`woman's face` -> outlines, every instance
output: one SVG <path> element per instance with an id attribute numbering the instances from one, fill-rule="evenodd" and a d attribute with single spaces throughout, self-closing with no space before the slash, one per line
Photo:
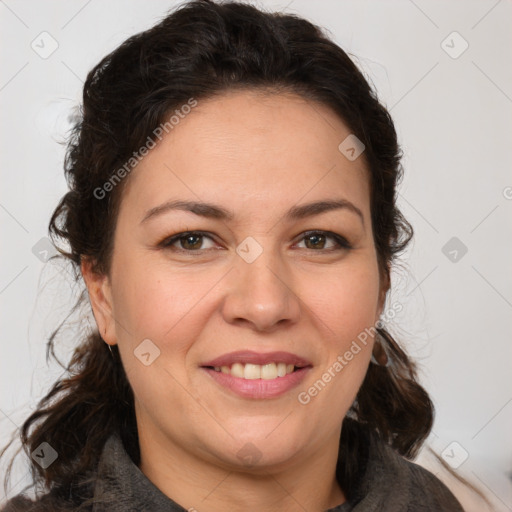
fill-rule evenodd
<path id="1" fill-rule="evenodd" d="M 369 179 L 363 156 L 351 161 L 337 148 L 351 132 L 328 108 L 293 95 L 238 91 L 199 102 L 132 171 L 124 191 L 116 227 L 110 276 L 100 280 L 104 301 L 93 299 L 94 312 L 105 341 L 117 344 L 134 394 L 139 437 L 164 446 L 171 446 L 197 458 L 230 468 L 251 462 L 254 467 L 283 467 L 310 455 L 328 443 L 338 442 L 341 424 L 366 374 L 373 342 L 361 343 L 357 337 L 378 320 L 383 302 L 371 225 Z M 199 204 L 192 209 L 170 207 L 176 201 Z M 190 231 L 202 232 L 171 241 L 173 235 Z M 342 207 L 324 209 L 321 203 L 339 201 Z"/>

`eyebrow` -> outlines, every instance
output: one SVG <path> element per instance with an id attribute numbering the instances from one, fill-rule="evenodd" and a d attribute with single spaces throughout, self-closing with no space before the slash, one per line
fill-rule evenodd
<path id="1" fill-rule="evenodd" d="M 196 215 L 208 218 L 227 221 L 232 221 L 235 217 L 233 213 L 221 206 L 210 203 L 192 201 L 172 200 L 166 202 L 147 211 L 141 221 L 141 224 L 146 222 L 150 219 L 172 210 L 179 210 L 188 211 Z M 362 211 L 349 200 L 341 199 L 317 201 L 298 206 L 294 206 L 288 210 L 284 217 L 287 221 L 303 219 L 312 216 L 335 210 L 344 209 L 352 212 L 359 216 L 364 227 L 364 217 Z"/>

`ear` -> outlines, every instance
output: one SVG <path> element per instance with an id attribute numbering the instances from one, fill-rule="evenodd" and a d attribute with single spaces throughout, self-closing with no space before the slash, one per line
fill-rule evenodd
<path id="1" fill-rule="evenodd" d="M 380 280 L 380 288 L 377 309 L 377 317 L 375 323 L 379 320 L 384 310 L 385 302 L 387 293 L 390 287 L 390 268 L 387 266 Z"/>
<path id="2" fill-rule="evenodd" d="M 112 305 L 112 293 L 110 281 L 107 275 L 99 273 L 93 269 L 93 262 L 89 259 L 83 258 L 80 265 L 82 274 L 87 288 L 92 309 L 98 328 L 100 334 L 104 341 L 111 345 L 115 345 L 117 341 L 115 334 L 115 324 Z"/>

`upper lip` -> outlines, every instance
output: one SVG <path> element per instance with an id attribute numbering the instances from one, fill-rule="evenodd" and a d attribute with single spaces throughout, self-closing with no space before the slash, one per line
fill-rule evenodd
<path id="1" fill-rule="evenodd" d="M 309 361 L 292 353 L 281 351 L 269 352 L 263 353 L 247 350 L 242 351 L 237 351 L 222 355 L 214 359 L 200 365 L 204 367 L 209 366 L 213 367 L 230 366 L 236 363 L 247 363 L 260 365 L 264 365 L 270 363 L 280 363 L 292 364 L 298 367 L 303 367 L 312 365 Z"/>

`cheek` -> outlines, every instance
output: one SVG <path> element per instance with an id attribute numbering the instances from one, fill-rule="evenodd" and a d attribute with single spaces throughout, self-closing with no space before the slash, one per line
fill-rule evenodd
<path id="1" fill-rule="evenodd" d="M 143 407 L 148 411 L 161 411 L 158 416 L 169 420 L 173 407 L 167 411 L 162 409 L 162 400 L 169 404 L 181 404 L 180 407 L 195 408 L 195 402 L 190 400 L 190 395 L 184 391 L 188 381 L 186 362 L 187 353 L 199 337 L 204 327 L 205 311 L 203 301 L 218 280 L 218 276 L 206 273 L 179 272 L 165 264 L 142 260 L 119 258 L 118 268 L 123 270 L 122 274 L 118 273 L 113 288 L 113 300 L 115 305 L 116 333 L 124 368 L 138 401 L 138 406 Z M 148 346 L 150 363 L 146 366 L 139 358 L 142 346 Z"/>
<path id="2" fill-rule="evenodd" d="M 379 278 L 377 266 L 371 260 L 367 264 L 347 265 L 337 273 L 331 271 L 325 279 L 310 278 L 304 287 L 308 290 L 308 304 L 321 319 L 324 323 L 324 330 L 330 332 L 334 336 L 339 349 L 342 349 L 344 344 L 355 338 L 361 332 L 375 324 L 378 307 L 379 289 Z"/>
<path id="3" fill-rule="evenodd" d="M 173 332 L 179 331 L 183 325 L 188 324 L 187 320 L 203 297 L 215 283 L 215 279 L 204 273 L 183 272 L 174 270 L 164 263 L 152 262 L 148 258 L 129 261 L 125 259 L 119 266 L 124 272 L 114 281 L 113 296 L 116 318 L 124 322 L 127 331 L 137 337 L 147 337 L 154 340 L 157 344 L 173 336 Z"/>
<path id="4" fill-rule="evenodd" d="M 334 414 L 333 421 L 340 421 L 354 399 L 366 374 L 373 344 L 372 339 L 377 314 L 379 290 L 379 278 L 377 265 L 368 260 L 367 264 L 348 265 L 333 279 L 316 281 L 324 285 L 315 287 L 310 283 L 310 306 L 314 313 L 313 318 L 318 318 L 318 329 L 322 334 L 321 342 L 325 351 L 321 366 L 312 387 L 306 390 L 301 403 L 305 403 L 309 400 L 316 402 L 315 407 L 321 410 L 334 404 L 338 415 Z"/>

